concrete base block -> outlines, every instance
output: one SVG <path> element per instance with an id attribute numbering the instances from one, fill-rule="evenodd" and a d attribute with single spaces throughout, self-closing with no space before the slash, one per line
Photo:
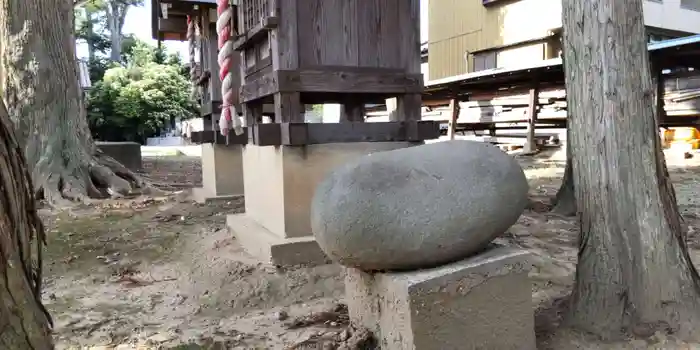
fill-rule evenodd
<path id="1" fill-rule="evenodd" d="M 234 195 L 222 195 L 216 196 L 218 195 L 213 194 L 205 188 L 202 187 L 198 188 L 192 188 L 192 198 L 198 203 L 202 204 L 206 204 L 215 202 L 220 201 L 228 201 L 232 200 L 237 199 L 243 196 L 242 194 Z"/>
<path id="2" fill-rule="evenodd" d="M 211 198 L 236 196 L 244 194 L 244 175 L 242 157 L 242 146 L 238 145 L 228 145 L 202 144 L 202 191 L 197 191 L 202 198 Z"/>
<path id="3" fill-rule="evenodd" d="M 233 214 L 227 216 L 227 228 L 236 238 L 241 246 L 243 246 L 247 252 L 266 263 L 279 266 L 307 265 L 311 266 L 325 264 L 330 262 L 316 242 L 313 236 L 289 238 L 283 238 L 276 235 L 268 230 L 244 213 L 242 214 Z"/>
<path id="4" fill-rule="evenodd" d="M 141 144 L 134 142 L 107 142 L 97 141 L 96 145 L 104 154 L 113 158 L 132 171 L 138 171 L 142 169 L 142 163 Z"/>
<path id="5" fill-rule="evenodd" d="M 316 264 L 325 262 L 326 258 L 316 243 L 311 229 L 310 216 L 310 207 L 316 187 L 331 170 L 347 161 L 373 153 L 407 147 L 417 144 L 406 142 L 366 142 L 361 143 L 338 143 L 301 146 L 260 146 L 249 144 L 243 147 L 245 214 L 250 227 L 233 230 L 244 249 L 252 255 L 277 265 Z"/>
<path id="6" fill-rule="evenodd" d="M 495 247 L 477 256 L 435 268 L 408 272 L 368 273 L 348 267 L 346 278 L 346 297 L 352 322 L 374 331 L 381 349 L 450 350 L 486 349 L 511 350 L 535 350 L 534 315 L 531 286 L 528 276 L 530 265 L 528 261 L 529 253 L 523 250 L 501 247 Z"/>

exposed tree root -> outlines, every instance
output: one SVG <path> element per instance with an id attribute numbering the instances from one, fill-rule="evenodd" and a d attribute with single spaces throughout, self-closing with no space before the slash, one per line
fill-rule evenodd
<path id="1" fill-rule="evenodd" d="M 331 332 L 322 334 L 316 334 L 307 339 L 293 345 L 288 348 L 290 350 L 323 349 L 336 350 L 373 350 L 379 348 L 377 340 L 371 331 L 363 327 L 351 324 L 340 332 L 335 333 Z"/>
<path id="2" fill-rule="evenodd" d="M 131 197 L 147 194 L 164 194 L 152 184 L 124 166 L 113 158 L 106 155 L 96 147 L 94 154 L 87 161 L 83 161 L 81 166 L 72 171 L 68 171 L 68 167 L 64 165 L 63 170 L 48 176 L 43 183 L 39 183 L 38 192 L 41 198 L 45 200 L 50 206 L 61 207 L 69 206 L 79 203 L 88 204 L 95 200 Z"/>
<path id="3" fill-rule="evenodd" d="M 567 142 L 567 159 L 564 176 L 560 187 L 555 197 L 552 201 L 553 206 L 552 211 L 553 213 L 565 216 L 574 216 L 577 212 L 574 183 L 573 178 L 573 168 L 570 155 L 570 148 Z"/>
<path id="4" fill-rule="evenodd" d="M 113 159 L 103 154 L 96 146 L 89 129 L 77 72 L 75 68 L 74 43 L 72 22 L 73 8 L 69 6 L 56 6 L 56 1 L 42 0 L 27 1 L 13 0 L 0 0 L 0 38 L 5 44 L 0 46 L 0 59 L 3 63 L 0 69 L 0 89 L 16 133 L 19 146 L 23 149 L 28 169 L 34 182 L 33 192 L 53 206 L 59 206 L 90 202 L 94 199 L 116 198 L 152 192 L 154 187 Z"/>
<path id="5" fill-rule="evenodd" d="M 551 212 L 557 214 L 564 216 L 572 216 L 576 215 L 576 205 L 574 196 L 573 189 L 560 189 L 556 196 L 552 202 L 553 206 Z"/>

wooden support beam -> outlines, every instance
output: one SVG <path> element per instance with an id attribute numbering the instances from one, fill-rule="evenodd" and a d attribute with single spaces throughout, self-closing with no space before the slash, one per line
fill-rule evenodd
<path id="1" fill-rule="evenodd" d="M 251 126 L 258 123 L 261 117 L 263 112 L 263 108 L 262 104 L 258 103 L 247 103 L 242 105 L 242 109 L 243 119 L 245 120 L 246 126 Z"/>
<path id="2" fill-rule="evenodd" d="M 221 145 L 230 144 L 230 145 L 235 144 L 242 145 L 248 143 L 248 133 L 247 129 L 242 135 L 235 135 L 232 130 L 229 136 L 228 141 L 220 134 L 218 130 L 206 130 L 200 131 L 192 132 L 190 138 L 193 143 L 197 144 L 201 144 L 212 143 Z"/>
<path id="3" fill-rule="evenodd" d="M 275 121 L 279 123 L 283 122 L 292 123 L 297 123 L 304 122 L 304 105 L 301 103 L 300 92 L 282 92 L 274 94 Z"/>
<path id="4" fill-rule="evenodd" d="M 397 117 L 399 121 L 419 121 L 422 117 L 421 113 L 422 105 L 422 97 L 420 93 L 408 93 L 410 94 L 399 95 L 397 98 L 397 107 L 396 111 Z"/>
<path id="5" fill-rule="evenodd" d="M 259 103 L 247 103 L 241 105 L 241 108 L 246 127 L 248 128 L 247 137 L 250 142 L 253 142 L 254 137 L 253 130 L 254 132 L 253 126 L 257 124 L 259 119 L 262 118 L 263 110 L 263 105 Z"/>
<path id="6" fill-rule="evenodd" d="M 459 105 L 459 101 L 455 98 L 450 100 L 449 108 L 451 113 L 448 123 L 447 135 L 450 140 L 454 140 L 455 138 L 456 127 L 460 109 Z"/>
<path id="7" fill-rule="evenodd" d="M 457 125 L 457 121 L 459 117 L 460 112 L 460 108 L 458 96 L 458 91 L 454 89 L 452 98 L 450 101 L 450 118 L 448 124 L 447 135 L 451 141 L 455 139 L 455 134 Z"/>
<path id="8" fill-rule="evenodd" d="M 537 151 L 537 147 L 535 135 L 535 132 L 537 120 L 537 112 L 539 97 L 539 83 L 535 82 L 529 93 L 528 118 L 528 123 L 526 135 L 527 135 L 527 140 L 524 149 L 524 153 L 533 153 Z"/>
<path id="9" fill-rule="evenodd" d="M 365 112 L 366 114 L 364 102 L 354 99 L 352 99 L 342 104 L 341 112 L 339 120 L 341 122 L 364 122 Z"/>
<path id="10" fill-rule="evenodd" d="M 276 123 L 270 123 L 266 124 L 257 124 L 250 128 L 252 137 L 250 140 L 253 144 L 260 146 L 276 146 L 281 145 L 282 136 L 280 124 Z"/>
<path id="11" fill-rule="evenodd" d="M 338 70 L 324 69 L 282 70 L 271 73 L 277 76 L 272 79 L 277 81 L 280 91 L 323 92 L 358 93 L 422 93 L 422 74 L 410 74 L 392 69 L 370 68 L 351 68 L 339 67 Z"/>
<path id="12" fill-rule="evenodd" d="M 291 71 L 283 70 L 273 71 L 251 80 L 246 81 L 240 88 L 240 102 L 244 103 L 281 92 L 358 94 L 383 94 L 396 96 L 403 94 L 410 94 L 414 100 L 422 104 L 422 74 L 408 74 L 392 69 L 370 68 L 337 68 L 344 70 L 337 71 L 326 69 L 302 70 Z"/>
<path id="13" fill-rule="evenodd" d="M 341 143 L 370 142 L 419 141 L 438 138 L 440 133 L 439 122 L 429 121 L 402 121 L 398 122 L 375 122 L 371 123 L 357 122 L 333 123 L 285 123 L 259 124 L 254 126 L 254 144 L 259 145 L 279 145 L 300 146 L 314 144 Z"/>

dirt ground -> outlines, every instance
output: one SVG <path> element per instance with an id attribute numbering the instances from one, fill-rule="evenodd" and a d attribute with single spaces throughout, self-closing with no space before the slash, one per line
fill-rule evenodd
<path id="1" fill-rule="evenodd" d="M 104 202 L 100 205 L 59 212 L 41 211 L 50 231 L 45 264 L 44 302 L 53 316 L 57 349 L 324 349 L 323 340 L 336 344 L 351 337 L 343 304 L 343 280 L 341 268 L 335 265 L 280 270 L 259 263 L 245 253 L 224 229 L 225 215 L 243 211 L 243 199 L 212 205 L 198 205 L 189 200 L 187 188 L 201 184 L 199 159 L 187 157 L 144 158 L 145 175 L 175 192 L 166 196 Z M 577 223 L 573 220 L 545 213 L 546 205 L 558 188 L 563 171 L 562 151 L 519 158 L 530 181 L 533 205 L 499 242 L 531 249 L 536 257 L 531 275 L 539 349 L 691 349 L 660 334 L 646 340 L 634 340 L 621 344 L 602 344 L 559 327 L 562 302 L 571 288 L 576 260 Z M 667 157 L 681 209 L 688 225 L 693 257 L 700 263 L 700 237 L 696 232 L 700 222 L 700 156 L 687 160 L 676 153 Z"/>

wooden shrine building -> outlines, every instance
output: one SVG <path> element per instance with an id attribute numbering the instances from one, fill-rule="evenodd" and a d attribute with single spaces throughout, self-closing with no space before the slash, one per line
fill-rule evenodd
<path id="1" fill-rule="evenodd" d="M 203 87 L 202 116 L 211 115 L 211 127 L 200 133 L 198 139 L 203 145 L 202 163 L 205 189 L 209 196 L 221 197 L 219 188 L 245 194 L 245 213 L 227 216 L 227 227 L 248 252 L 276 265 L 315 264 L 327 261 L 311 234 L 309 209 L 315 188 L 328 171 L 348 160 L 371 153 L 412 146 L 439 136 L 439 122 L 420 120 L 423 84 L 421 71 L 419 0 L 238 0 L 233 3 L 220 2 L 217 6 L 231 6 L 237 13 L 228 23 L 219 23 L 218 27 L 231 26 L 233 48 L 237 53 L 229 68 L 214 65 L 227 52 L 221 41 L 214 48 L 216 4 L 212 1 L 153 0 L 154 37 L 164 40 L 183 40 L 188 38 L 187 16 L 199 23 L 209 23 L 201 27 L 200 73 L 193 80 Z M 215 91 L 217 72 L 222 67 L 237 71 L 238 92 L 234 107 L 245 123 L 245 133 L 237 137 L 232 131 L 227 138 L 219 136 L 216 120 L 227 94 Z M 337 104 L 342 106 L 339 121 L 334 123 L 309 122 L 305 118 L 306 105 Z M 383 102 L 387 99 L 396 99 L 396 110 L 390 121 L 365 123 L 365 105 Z M 206 185 L 209 178 L 214 185 Z"/>
<path id="2" fill-rule="evenodd" d="M 200 105 L 200 115 L 203 119 L 204 133 L 196 132 L 191 135 L 192 140 L 198 143 L 213 142 L 218 134 L 214 131 L 218 130 L 218 119 L 221 112 L 222 99 L 221 82 L 217 57 L 218 53 L 218 34 L 216 29 L 217 11 L 217 5 L 216 0 L 151 0 L 152 35 L 155 40 L 162 41 L 189 41 L 190 47 L 190 53 L 194 52 L 194 57 L 185 57 L 186 61 L 192 73 L 191 77 L 193 88 L 198 90 L 197 95 Z M 240 86 L 240 78 L 237 67 L 239 58 L 236 54 L 233 58 L 234 86 L 237 91 Z M 188 37 L 188 31 L 190 26 L 194 27 L 192 39 Z M 238 16 L 233 16 L 231 26 L 237 25 Z M 224 138 L 218 137 L 220 143 Z"/>
<path id="3" fill-rule="evenodd" d="M 248 125 L 253 125 L 252 142 L 259 145 L 297 145 L 334 142 L 421 140 L 434 137 L 434 124 L 420 122 L 420 109 L 423 84 L 420 68 L 419 14 L 418 1 L 410 0 L 283 0 L 241 0 L 239 10 L 240 35 L 233 46 L 242 54 L 241 72 L 242 82 L 240 100 Z M 393 97 L 398 98 L 398 120 L 380 125 L 356 123 L 364 121 L 366 104 L 375 103 Z M 304 105 L 336 103 L 343 105 L 340 124 L 304 123 Z M 274 123 L 269 126 L 260 124 L 265 104 L 274 105 Z"/>

